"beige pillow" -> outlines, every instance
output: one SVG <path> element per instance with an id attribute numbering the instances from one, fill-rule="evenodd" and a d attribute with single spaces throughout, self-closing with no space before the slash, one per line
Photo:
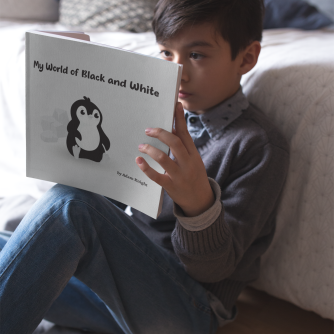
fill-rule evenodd
<path id="1" fill-rule="evenodd" d="M 109 30 L 107 31 L 125 30 L 133 32 L 143 32 L 150 31 L 154 8 L 158 0 L 61 0 L 60 5 L 60 23 L 68 26 L 77 27 L 83 30 L 88 30 L 92 29 L 97 30 Z"/>
<path id="2" fill-rule="evenodd" d="M 35 20 L 42 21 L 57 21 L 59 17 L 59 0 L 0 0 L 0 18 L 11 19 Z"/>

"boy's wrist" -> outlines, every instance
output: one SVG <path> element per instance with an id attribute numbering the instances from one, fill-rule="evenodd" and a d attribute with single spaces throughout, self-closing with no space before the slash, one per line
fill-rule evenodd
<path id="1" fill-rule="evenodd" d="M 199 231 L 204 229 L 214 223 L 221 213 L 222 208 L 221 199 L 220 201 L 221 196 L 221 192 L 219 184 L 215 180 L 208 178 L 209 182 L 215 198 L 214 204 L 209 208 L 205 211 L 197 216 L 191 217 L 186 216 L 180 206 L 174 202 L 174 214 L 177 219 L 182 226 L 186 229 L 190 231 Z"/>
<path id="2" fill-rule="evenodd" d="M 201 215 L 203 213 L 212 207 L 215 202 L 215 196 L 209 184 L 208 183 L 208 188 L 202 193 L 201 200 L 200 204 L 197 203 L 188 208 L 184 207 L 180 207 L 186 217 L 193 217 Z"/>

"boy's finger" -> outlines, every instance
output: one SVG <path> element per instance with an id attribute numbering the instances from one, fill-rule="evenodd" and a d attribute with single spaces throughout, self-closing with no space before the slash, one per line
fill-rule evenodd
<path id="1" fill-rule="evenodd" d="M 144 158 L 140 157 L 136 157 L 136 162 L 139 167 L 150 179 L 158 184 L 164 188 L 167 189 L 170 182 L 170 179 L 168 175 L 159 173 L 149 166 L 149 165 L 145 160 Z"/>
<path id="2" fill-rule="evenodd" d="M 174 174 L 175 176 L 178 171 L 178 167 L 179 168 L 175 162 L 166 154 L 160 150 L 148 144 L 140 144 L 138 148 L 140 152 L 147 154 L 153 159 L 160 164 L 163 169 L 173 178 Z"/>
<path id="3" fill-rule="evenodd" d="M 184 115 L 184 110 L 181 102 L 178 102 L 176 106 L 175 119 L 175 125 L 176 135 L 180 138 L 188 152 L 190 154 L 194 152 L 197 152 L 197 150 L 187 128 L 187 124 Z"/>
<path id="4" fill-rule="evenodd" d="M 185 146 L 180 137 L 160 128 L 149 128 L 145 130 L 145 131 L 148 136 L 153 137 L 158 139 L 163 143 L 167 145 L 171 150 L 174 156 L 178 161 L 181 164 L 186 164 L 189 158 L 189 154 Z"/>

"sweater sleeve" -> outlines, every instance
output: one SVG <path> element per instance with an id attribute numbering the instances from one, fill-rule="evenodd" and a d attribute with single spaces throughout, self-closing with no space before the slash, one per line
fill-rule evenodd
<path id="1" fill-rule="evenodd" d="M 200 216 L 190 218 L 184 217 L 181 209 L 174 206 L 176 219 L 176 224 L 172 234 L 172 242 L 175 253 L 179 258 L 188 274 L 198 281 L 209 283 L 217 282 L 231 276 L 236 270 L 241 261 L 245 262 L 241 267 L 247 266 L 264 252 L 268 247 L 271 241 L 275 227 L 275 213 L 287 174 L 289 157 L 288 151 L 268 143 L 239 160 L 238 159 L 230 169 L 228 178 L 217 180 L 221 191 L 220 196 L 217 200 L 219 191 L 214 191 L 215 185 L 210 181 L 211 186 L 216 196 L 216 204 Z M 239 280 L 239 277 L 232 277 Z"/>

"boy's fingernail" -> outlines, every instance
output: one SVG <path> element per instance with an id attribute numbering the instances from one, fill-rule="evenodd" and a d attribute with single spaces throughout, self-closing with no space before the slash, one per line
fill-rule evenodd
<path id="1" fill-rule="evenodd" d="M 142 164 L 143 162 L 143 160 L 140 156 L 139 158 L 138 156 L 137 161 L 138 164 Z"/>
<path id="2" fill-rule="evenodd" d="M 179 103 L 178 105 L 178 109 L 179 111 L 183 110 L 183 108 L 182 103 Z"/>
<path id="3" fill-rule="evenodd" d="M 146 130 L 145 128 L 145 133 L 150 133 L 152 130 L 152 128 L 147 128 Z"/>
<path id="4" fill-rule="evenodd" d="M 140 149 L 142 149 L 144 146 L 144 144 L 141 144 L 137 147 Z"/>

